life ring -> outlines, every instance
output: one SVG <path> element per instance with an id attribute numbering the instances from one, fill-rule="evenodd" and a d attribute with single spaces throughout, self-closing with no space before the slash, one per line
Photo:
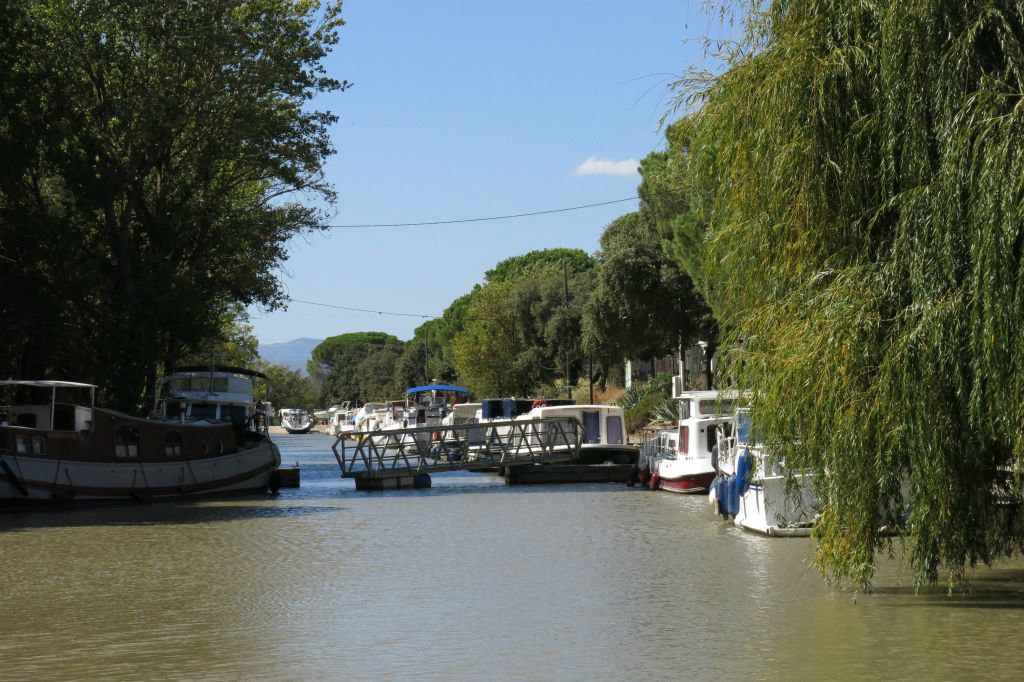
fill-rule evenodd
<path id="1" fill-rule="evenodd" d="M 542 399 L 538 399 L 533 402 L 530 409 L 535 409 L 539 407 L 547 406 L 548 404 L 546 400 Z"/>

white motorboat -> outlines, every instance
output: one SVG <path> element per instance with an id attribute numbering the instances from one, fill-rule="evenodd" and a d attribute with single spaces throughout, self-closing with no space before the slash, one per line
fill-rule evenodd
<path id="1" fill-rule="evenodd" d="M 307 410 L 302 408 L 284 408 L 279 411 L 281 421 L 281 425 L 289 434 L 304 434 L 309 432 L 312 428 L 314 423 Z"/>
<path id="2" fill-rule="evenodd" d="M 625 464 L 636 464 L 640 446 L 626 442 L 623 408 L 614 405 L 578 404 L 548 404 L 548 400 L 540 399 L 533 402 L 530 410 L 515 419 L 572 419 L 581 423 L 583 431 L 578 463 L 583 464 L 600 464 L 604 463 Z"/>
<path id="3" fill-rule="evenodd" d="M 440 427 L 451 421 L 449 417 L 454 413 L 454 407 L 469 391 L 464 387 L 445 384 L 430 384 L 406 389 L 404 399 L 388 402 L 378 425 L 378 429 L 384 432 L 423 427 L 436 426 Z M 413 436 L 421 449 L 429 450 L 437 433 L 423 432 Z"/>
<path id="4" fill-rule="evenodd" d="M 343 436 L 350 437 L 355 428 L 355 417 L 358 411 L 351 407 L 351 403 L 348 400 L 338 405 L 333 405 L 326 411 L 322 413 L 316 413 L 323 421 L 324 429 L 327 434 L 333 437 Z"/>
<path id="5" fill-rule="evenodd" d="M 64 381 L 0 381 L 6 404 L 0 426 L 0 503 L 51 503 L 57 501 L 101 501 L 162 498 L 274 488 L 281 455 L 268 437 L 269 405 L 254 401 L 252 379 L 266 376 L 249 370 L 225 367 L 186 367 L 164 378 L 159 385 L 152 419 L 137 417 L 94 406 L 95 385 Z"/>
<path id="6" fill-rule="evenodd" d="M 736 407 L 737 395 L 736 391 L 722 392 L 712 390 L 682 392 L 675 394 L 679 407 L 678 428 L 658 430 L 652 438 L 646 440 L 642 448 L 641 460 L 646 468 L 640 472 L 641 479 L 652 488 L 681 493 L 696 493 L 706 491 L 716 475 L 713 454 L 720 435 L 727 435 L 731 430 Z"/>
<path id="7" fill-rule="evenodd" d="M 718 439 L 717 474 L 711 486 L 709 499 L 715 511 L 726 519 L 732 518 L 736 526 L 770 536 L 810 536 L 816 513 L 811 474 L 787 470 L 781 458 L 772 455 L 769 448 L 750 436 L 750 410 L 741 409 L 736 412 L 734 433 L 728 436 L 720 434 Z"/>
<path id="8" fill-rule="evenodd" d="M 392 401 L 379 428 L 389 430 L 427 426 L 440 426 L 453 411 L 455 406 L 469 391 L 464 387 L 445 384 L 430 384 L 406 389 L 404 401 Z"/>
<path id="9" fill-rule="evenodd" d="M 352 433 L 353 437 L 361 437 L 365 434 L 378 430 L 385 418 L 389 408 L 388 404 L 383 402 L 368 402 L 359 408 L 354 415 Z"/>

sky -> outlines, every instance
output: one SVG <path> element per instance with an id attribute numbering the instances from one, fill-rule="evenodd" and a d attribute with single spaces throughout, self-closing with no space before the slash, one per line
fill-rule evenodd
<path id="1" fill-rule="evenodd" d="M 592 208 L 505 220 L 415 227 L 343 227 L 349 225 L 457 220 L 550 210 L 634 198 L 639 180 L 635 163 L 665 145 L 657 123 L 669 105 L 666 84 L 703 56 L 700 39 L 711 26 L 701 0 L 639 0 L 631 3 L 594 0 L 522 0 L 515 2 L 380 0 L 344 0 L 340 42 L 324 63 L 330 76 L 353 83 L 347 90 L 318 96 L 311 105 L 340 116 L 330 133 L 336 151 L 326 165 L 326 177 L 338 193 L 329 231 L 292 239 L 280 279 L 292 301 L 284 311 L 249 310 L 254 331 L 261 343 L 277 343 L 303 337 L 321 338 L 356 331 L 385 331 L 406 341 L 428 317 L 438 316 L 456 298 L 470 291 L 498 261 L 538 249 L 566 247 L 595 252 L 606 224 L 639 206 L 635 199 Z M 304 301 L 401 314 L 360 313 L 297 302 Z"/>

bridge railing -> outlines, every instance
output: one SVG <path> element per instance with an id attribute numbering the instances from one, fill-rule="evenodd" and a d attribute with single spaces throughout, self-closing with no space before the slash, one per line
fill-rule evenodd
<path id="1" fill-rule="evenodd" d="M 573 416 L 523 420 L 494 421 L 446 426 L 425 426 L 354 434 L 355 440 L 337 439 L 332 448 L 344 477 L 386 478 L 449 470 L 471 470 L 577 459 L 583 439 L 583 424 Z"/>

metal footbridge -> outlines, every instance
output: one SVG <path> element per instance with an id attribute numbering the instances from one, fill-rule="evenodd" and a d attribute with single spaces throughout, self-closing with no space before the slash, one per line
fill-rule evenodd
<path id="1" fill-rule="evenodd" d="M 560 417 L 461 424 L 389 429 L 351 435 L 352 441 L 340 435 L 332 447 L 343 477 L 355 479 L 357 489 L 375 489 L 409 487 L 428 487 L 430 483 L 429 473 L 460 470 L 481 470 L 577 460 L 583 439 L 583 426 L 579 419 Z"/>

